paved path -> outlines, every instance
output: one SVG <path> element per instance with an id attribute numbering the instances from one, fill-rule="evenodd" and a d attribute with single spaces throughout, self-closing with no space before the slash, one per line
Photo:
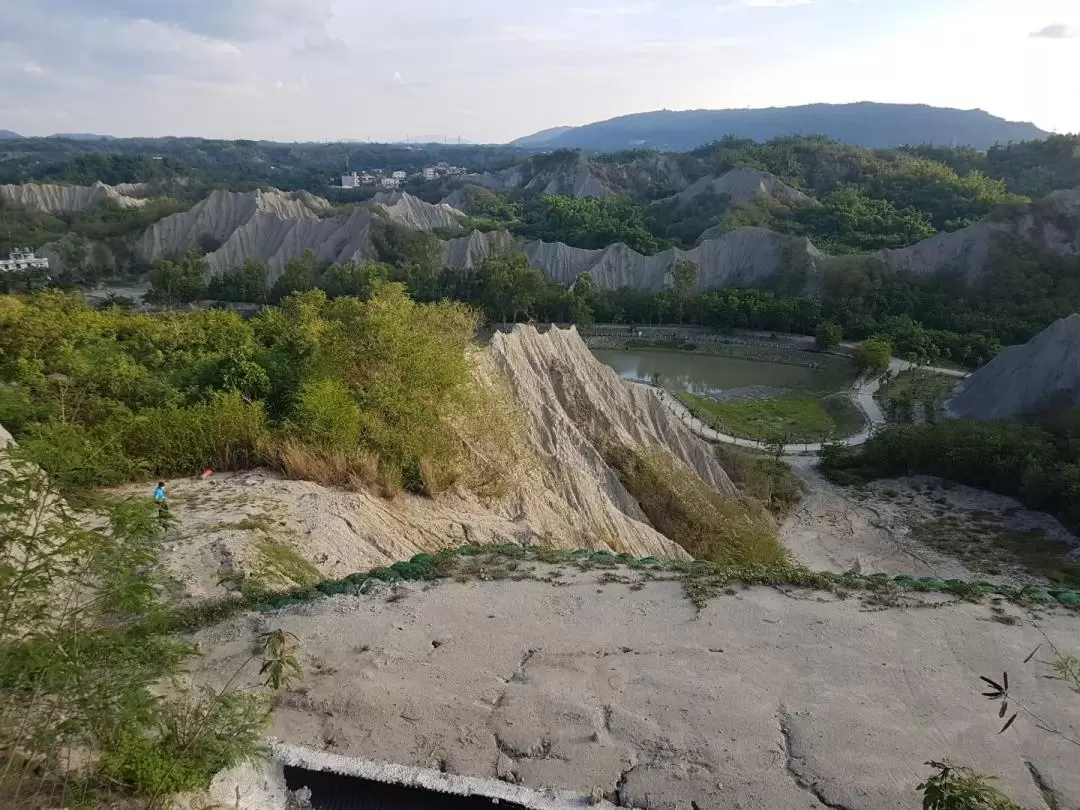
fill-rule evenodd
<path id="1" fill-rule="evenodd" d="M 848 446 L 856 446 L 864 444 L 876 430 L 883 426 L 887 420 L 875 398 L 885 375 L 874 377 L 860 377 L 849 390 L 851 400 L 864 416 L 867 425 L 859 433 L 836 442 Z M 773 446 L 766 442 L 742 438 L 719 432 L 694 416 L 679 399 L 664 389 L 653 388 L 644 383 L 637 383 L 650 388 L 695 434 L 704 439 L 758 450 L 773 451 Z M 891 358 L 888 373 L 894 376 L 902 372 L 917 368 L 934 373 L 960 378 L 968 376 L 967 372 L 931 366 L 922 366 L 897 358 Z M 783 449 L 783 455 L 794 456 L 820 453 L 824 444 L 820 442 L 786 444 Z"/>

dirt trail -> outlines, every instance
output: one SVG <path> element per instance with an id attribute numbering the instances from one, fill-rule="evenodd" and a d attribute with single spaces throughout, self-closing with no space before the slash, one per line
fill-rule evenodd
<path id="1" fill-rule="evenodd" d="M 862 573 L 907 574 L 948 578 L 971 578 L 971 573 L 961 564 L 923 548 L 906 537 L 906 531 L 895 523 L 884 518 L 870 503 L 858 504 L 849 499 L 843 490 L 825 479 L 816 467 L 817 460 L 812 458 L 793 458 L 788 460 L 804 485 L 804 498 L 795 512 L 781 527 L 780 539 L 798 561 L 815 570 L 842 572 L 854 569 Z"/>

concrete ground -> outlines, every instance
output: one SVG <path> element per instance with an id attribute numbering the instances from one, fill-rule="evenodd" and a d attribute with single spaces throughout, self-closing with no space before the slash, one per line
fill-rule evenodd
<path id="1" fill-rule="evenodd" d="M 823 808 L 878 810 L 919 807 L 916 784 L 929 773 L 924 761 L 946 757 L 1000 778 L 999 786 L 1027 808 L 1073 807 L 1080 799 L 1080 696 L 1047 675 L 1045 664 L 1023 661 L 1037 644 L 1077 653 L 1080 616 L 1058 608 L 1031 615 L 1008 604 L 941 603 L 941 596 L 908 607 L 889 607 L 809 592 L 737 586 L 696 614 L 678 581 L 612 582 L 610 574 L 565 566 L 556 578 L 551 566 L 527 564 L 538 579 L 452 582 L 360 597 L 327 598 L 273 614 L 243 616 L 201 632 L 196 639 L 206 654 L 203 678 L 223 683 L 250 654 L 259 632 L 280 628 L 297 635 L 305 676 L 277 701 L 272 734 L 283 742 L 343 755 L 572 791 L 582 797 L 604 798 L 622 807 L 680 810 Z M 998 677 L 1008 669 L 1015 704 L 1026 708 L 1010 730 L 1000 735 L 996 706 L 983 699 L 980 675 Z"/>

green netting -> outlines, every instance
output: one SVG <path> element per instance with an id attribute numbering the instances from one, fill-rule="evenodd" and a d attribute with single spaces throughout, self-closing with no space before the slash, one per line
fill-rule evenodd
<path id="1" fill-rule="evenodd" d="M 1026 600 L 1039 603 L 1048 603 L 1054 601 L 1053 597 L 1044 589 L 1036 587 L 1026 587 L 1021 593 L 1021 597 Z"/>
<path id="2" fill-rule="evenodd" d="M 882 573 L 863 576 L 851 572 L 839 575 L 809 573 L 805 575 L 758 566 L 726 568 L 704 560 L 696 560 L 677 566 L 677 570 L 705 571 L 748 582 L 786 582 L 814 587 L 827 587 L 829 583 L 855 590 L 867 587 L 894 587 L 902 590 L 933 591 L 961 591 L 976 588 L 983 594 L 997 593 L 1010 598 L 1039 603 L 1057 603 L 1071 607 L 1080 607 L 1080 591 L 1061 589 L 1047 589 L 1031 586 L 1019 590 L 985 581 L 973 583 L 962 580 L 927 577 L 916 578 L 907 574 L 892 576 Z M 418 553 L 408 561 L 397 562 L 390 566 L 352 574 L 340 580 L 325 580 L 312 587 L 295 588 L 256 606 L 256 610 L 264 612 L 273 611 L 320 597 L 365 593 L 378 581 L 387 582 L 423 580 L 438 577 L 434 564 L 437 556 L 454 555 L 469 557 L 486 554 L 518 558 L 523 556 L 536 557 L 536 549 L 523 547 L 511 542 L 495 546 L 468 545 L 436 554 Z M 564 559 L 618 562 L 632 566 L 668 566 L 669 562 L 653 555 L 638 559 L 628 554 L 615 554 L 608 550 L 581 549 L 573 551 L 551 549 L 549 555 Z"/>
<path id="3" fill-rule="evenodd" d="M 326 596 L 331 596 L 353 594 L 358 586 L 346 580 L 334 581 L 321 583 L 315 588 Z"/>
<path id="4" fill-rule="evenodd" d="M 428 566 L 412 562 L 399 562 L 393 564 L 390 569 L 398 575 L 401 579 L 409 581 L 415 581 L 424 579 L 427 577 L 429 570 Z"/>

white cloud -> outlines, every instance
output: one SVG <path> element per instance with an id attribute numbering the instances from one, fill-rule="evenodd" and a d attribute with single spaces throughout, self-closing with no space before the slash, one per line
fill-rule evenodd
<path id="1" fill-rule="evenodd" d="M 605 6 L 575 7 L 570 9 L 571 14 L 589 17 L 608 17 L 635 16 L 650 13 L 656 8 L 656 2 L 636 2 Z"/>
<path id="2" fill-rule="evenodd" d="M 779 9 L 799 7 L 814 4 L 818 0 L 735 0 L 735 2 L 720 6 L 718 10 L 725 11 L 732 11 L 744 9 Z"/>
<path id="3" fill-rule="evenodd" d="M 1031 38 L 1062 39 L 1066 39 L 1075 38 L 1079 35 L 1077 29 L 1062 23 L 1055 23 L 1047 26 L 1030 34 Z"/>

